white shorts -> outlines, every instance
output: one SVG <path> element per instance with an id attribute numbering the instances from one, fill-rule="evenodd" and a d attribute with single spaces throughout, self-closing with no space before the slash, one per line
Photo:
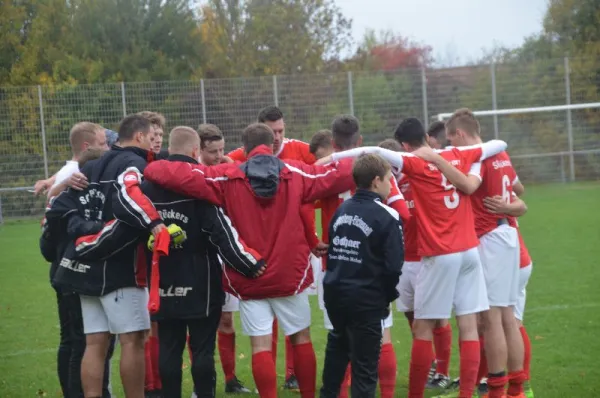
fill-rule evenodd
<path id="1" fill-rule="evenodd" d="M 414 311 L 414 306 L 415 286 L 418 274 L 421 266 L 421 261 L 416 262 L 405 262 L 402 268 L 402 272 L 397 288 L 398 292 L 400 296 L 396 301 L 397 310 L 401 312 L 409 312 Z"/>
<path id="2" fill-rule="evenodd" d="M 332 330 L 334 329 L 327 312 L 324 308 L 323 312 L 324 320 L 324 328 L 327 330 Z M 393 325 L 393 318 L 391 310 L 390 313 L 387 318 L 385 318 L 382 322 L 382 328 L 384 329 L 391 328 Z"/>
<path id="3" fill-rule="evenodd" d="M 85 334 L 108 332 L 112 334 L 121 334 L 133 332 L 150 330 L 150 316 L 147 308 L 149 296 L 146 288 L 126 287 L 112 292 L 100 297 L 80 295 L 84 330 Z"/>
<path id="4" fill-rule="evenodd" d="M 322 271 L 322 264 L 321 259 L 311 254 L 310 256 L 310 260 L 313 272 L 314 281 L 308 289 L 307 287 L 307 291 L 309 295 L 318 295 L 318 282 L 321 276 Z"/>
<path id="5" fill-rule="evenodd" d="M 222 307 L 222 312 L 238 312 L 239 310 L 239 300 L 237 297 L 226 292 L 225 295 L 225 301 Z"/>
<path id="6" fill-rule="evenodd" d="M 516 229 L 508 225 L 500 225 L 492 231 L 480 237 L 480 244 L 478 248 L 484 275 L 488 297 L 489 305 L 495 307 L 507 307 L 516 305 L 519 289 L 519 265 L 520 257 L 518 233 Z"/>
<path id="7" fill-rule="evenodd" d="M 292 296 L 273 298 L 254 300 L 240 300 L 239 306 L 242 330 L 245 335 L 252 336 L 262 336 L 272 334 L 274 318 L 277 318 L 280 326 L 283 330 L 285 335 L 289 336 L 309 327 L 311 323 L 311 310 L 307 291 Z"/>
<path id="8" fill-rule="evenodd" d="M 466 251 L 444 255 L 422 258 L 420 271 L 417 276 L 415 292 L 415 319 L 450 319 L 453 307 L 457 316 L 472 314 L 484 311 L 489 309 L 484 277 L 477 248 L 473 248 Z"/>
<path id="9" fill-rule="evenodd" d="M 513 311 L 515 316 L 519 321 L 523 321 L 526 299 L 526 287 L 530 278 L 532 271 L 532 264 L 527 266 L 519 269 L 519 291 L 516 305 L 514 306 Z"/>

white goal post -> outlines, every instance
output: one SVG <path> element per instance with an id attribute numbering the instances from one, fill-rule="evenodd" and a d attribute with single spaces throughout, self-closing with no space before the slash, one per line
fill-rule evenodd
<path id="1" fill-rule="evenodd" d="M 591 153 L 595 154 L 600 152 L 600 148 L 578 151 L 574 151 L 572 119 L 571 111 L 575 110 L 596 109 L 600 108 L 600 102 L 593 102 L 591 103 L 571 104 L 551 106 L 520 108 L 485 110 L 473 111 L 474 116 L 492 116 L 494 119 L 494 138 L 499 138 L 498 121 L 498 116 L 520 114 L 526 114 L 550 112 L 565 112 L 568 146 L 568 151 L 557 153 L 532 154 L 517 156 L 514 158 L 521 157 L 526 158 L 535 157 L 544 157 L 558 155 L 562 156 L 565 155 L 569 158 L 570 181 L 575 181 L 575 171 L 574 154 L 582 154 Z M 441 113 L 436 115 L 437 121 L 443 121 L 451 117 L 453 113 Z"/>
<path id="2" fill-rule="evenodd" d="M 590 103 L 564 105 L 522 108 L 500 109 L 493 110 L 473 111 L 474 116 L 495 116 L 517 114 L 546 112 L 565 111 L 587 109 L 600 108 L 600 102 L 596 102 Z M 441 113 L 437 115 L 437 120 L 442 121 L 450 117 L 454 113 Z"/>

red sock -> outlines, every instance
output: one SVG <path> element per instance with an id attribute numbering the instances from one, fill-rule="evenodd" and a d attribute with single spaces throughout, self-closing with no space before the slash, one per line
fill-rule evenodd
<path id="1" fill-rule="evenodd" d="M 271 352 L 267 351 L 263 351 L 252 355 L 252 371 L 256 386 L 259 392 L 261 398 L 277 398 L 277 380 L 275 366 L 273 362 L 273 357 Z"/>
<path id="2" fill-rule="evenodd" d="M 484 345 L 484 340 L 483 336 L 480 336 L 480 362 L 479 369 L 477 377 L 476 384 L 483 378 L 488 376 L 488 372 L 489 372 L 487 363 L 487 359 L 485 354 Z"/>
<path id="3" fill-rule="evenodd" d="M 273 362 L 276 367 L 277 358 L 277 354 L 278 336 L 278 323 L 277 319 L 274 319 L 273 325 L 272 336 L 272 350 L 271 350 L 273 358 Z"/>
<path id="4" fill-rule="evenodd" d="M 149 340 L 145 342 L 144 352 L 145 360 L 145 391 L 150 391 L 154 390 L 154 382 L 152 368 L 152 364 L 151 345 Z"/>
<path id="5" fill-rule="evenodd" d="M 159 342 L 158 337 L 154 336 L 150 336 L 149 341 L 151 345 L 151 352 L 152 360 L 151 360 L 153 379 L 154 385 L 154 389 L 161 390 L 162 388 L 162 384 L 160 376 L 159 365 Z"/>
<path id="6" fill-rule="evenodd" d="M 431 364 L 434 358 L 433 345 L 432 341 L 413 339 L 409 375 L 409 389 L 408 398 L 423 398 L 426 385 Z"/>
<path id="7" fill-rule="evenodd" d="M 228 334 L 218 331 L 218 349 L 223 370 L 225 377 L 226 383 L 235 377 L 235 333 Z"/>
<path id="8" fill-rule="evenodd" d="M 298 382 L 302 398 L 314 398 L 316 391 L 316 358 L 312 342 L 298 344 L 293 346 L 294 369 L 295 369 Z"/>
<path id="9" fill-rule="evenodd" d="M 293 347 L 288 336 L 285 337 L 286 349 L 286 379 L 292 375 L 294 375 L 294 352 Z"/>
<path id="10" fill-rule="evenodd" d="M 436 372 L 443 375 L 448 376 L 449 374 L 449 365 L 452 343 L 452 329 L 449 323 L 445 327 L 435 328 L 434 331 L 433 341 L 435 349 L 436 361 Z"/>
<path id="11" fill-rule="evenodd" d="M 476 383 L 478 382 L 477 377 L 480 361 L 480 343 L 478 339 L 474 341 L 462 341 L 460 353 L 460 388 L 459 397 L 471 397 L 475 388 Z"/>
<path id="12" fill-rule="evenodd" d="M 193 355 L 190 343 L 190 338 L 189 333 L 186 338 L 187 346 L 190 360 L 190 364 L 192 363 L 193 359 Z"/>
<path id="13" fill-rule="evenodd" d="M 393 345 L 394 344 L 388 343 L 383 345 L 382 344 L 378 370 L 379 378 L 380 393 L 381 398 L 393 398 L 394 396 L 396 381 L 397 363 Z"/>
<path id="14" fill-rule="evenodd" d="M 345 375 L 344 374 L 344 379 L 340 388 L 340 392 L 338 396 L 338 398 L 348 398 L 349 390 L 351 383 L 351 366 L 352 365 L 348 364 Z"/>
<path id="15" fill-rule="evenodd" d="M 488 394 L 488 398 L 503 398 L 505 395 L 505 388 L 507 381 L 508 383 L 508 378 L 504 372 L 497 374 L 489 374 L 488 379 L 488 388 L 489 392 Z"/>
<path id="16" fill-rule="evenodd" d="M 524 326 L 521 326 L 520 329 L 524 344 L 524 369 L 526 380 L 530 380 L 530 374 L 531 352 L 531 343 L 527 332 Z"/>
<path id="17" fill-rule="evenodd" d="M 526 379 L 525 374 L 526 373 L 522 370 L 514 372 L 509 372 L 508 376 L 508 380 L 509 384 L 507 391 L 507 397 L 513 396 L 517 396 L 524 393 L 523 384 Z"/>

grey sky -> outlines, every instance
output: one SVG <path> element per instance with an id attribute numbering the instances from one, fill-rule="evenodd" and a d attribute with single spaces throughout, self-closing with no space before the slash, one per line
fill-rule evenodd
<path id="1" fill-rule="evenodd" d="M 515 47 L 520 45 L 525 37 L 541 31 L 543 16 L 547 7 L 547 0 L 335 0 L 345 15 L 353 19 L 353 39 L 359 43 L 366 29 L 371 28 L 377 30 L 388 29 L 419 42 L 432 46 L 434 56 L 438 62 L 446 64 L 456 64 L 478 59 L 483 53 L 484 48 L 492 48 L 495 43 L 508 47 Z"/>

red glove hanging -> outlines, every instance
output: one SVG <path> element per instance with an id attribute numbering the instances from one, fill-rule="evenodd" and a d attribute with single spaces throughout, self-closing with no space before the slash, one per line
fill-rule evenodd
<path id="1" fill-rule="evenodd" d="M 159 267 L 159 261 L 161 256 L 167 256 L 169 253 L 170 239 L 170 235 L 167 228 L 163 228 L 155 239 L 153 253 L 152 257 L 150 289 L 148 307 L 150 314 L 155 314 L 159 311 L 160 307 L 159 282 L 160 282 Z"/>

